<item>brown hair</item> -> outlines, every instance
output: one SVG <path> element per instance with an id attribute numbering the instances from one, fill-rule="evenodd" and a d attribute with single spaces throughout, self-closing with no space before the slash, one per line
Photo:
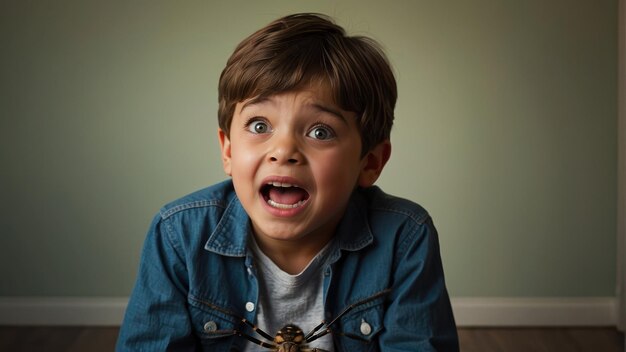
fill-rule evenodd
<path id="1" fill-rule="evenodd" d="M 396 82 L 388 60 L 378 44 L 370 38 L 359 36 L 347 36 L 343 28 L 337 25 L 328 17 L 318 14 L 295 14 L 278 19 L 254 33 L 239 44 L 229 59 L 220 77 L 218 92 L 219 105 L 218 114 L 219 127 L 228 135 L 236 104 L 249 98 L 267 96 L 296 89 L 316 79 L 326 80 L 330 85 L 335 101 L 342 109 L 356 113 L 362 141 L 362 155 L 381 142 L 390 137 L 397 94 Z"/>

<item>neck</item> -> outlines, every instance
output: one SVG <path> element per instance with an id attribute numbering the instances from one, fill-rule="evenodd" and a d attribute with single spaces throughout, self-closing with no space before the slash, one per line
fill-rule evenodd
<path id="1" fill-rule="evenodd" d="M 293 275 L 301 273 L 308 265 L 315 256 L 329 243 L 332 238 L 332 234 L 323 238 L 317 238 L 313 241 L 304 239 L 294 240 L 278 240 L 269 238 L 262 236 L 255 235 L 255 239 L 261 251 L 267 256 L 282 270 L 289 274 Z"/>

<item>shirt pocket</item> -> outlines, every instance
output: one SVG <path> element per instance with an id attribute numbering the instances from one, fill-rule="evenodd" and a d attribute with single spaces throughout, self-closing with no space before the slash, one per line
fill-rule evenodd
<path id="1" fill-rule="evenodd" d="M 210 347 L 212 351 L 225 351 L 230 350 L 230 346 L 235 338 L 234 331 L 240 324 L 240 318 L 229 312 L 229 310 L 203 300 L 193 297 L 188 298 L 190 316 L 194 332 L 199 338 L 203 347 Z"/>
<path id="2" fill-rule="evenodd" d="M 382 302 L 356 309 L 340 319 L 340 327 L 331 330 L 336 331 L 343 351 L 378 351 L 378 337 L 384 328 L 383 323 L 384 307 Z"/>

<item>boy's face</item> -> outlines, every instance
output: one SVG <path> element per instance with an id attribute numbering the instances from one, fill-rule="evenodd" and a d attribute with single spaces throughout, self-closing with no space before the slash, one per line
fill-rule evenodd
<path id="1" fill-rule="evenodd" d="M 265 243 L 276 241 L 297 241 L 302 245 L 328 242 L 342 216 L 353 189 L 358 185 L 366 187 L 372 185 L 380 173 L 390 153 L 390 144 L 386 141 L 361 158 L 361 139 L 354 113 L 342 110 L 333 102 L 326 83 L 308 85 L 302 89 L 279 94 L 260 99 L 254 98 L 236 104 L 229 137 L 220 129 L 219 134 L 225 173 L 231 175 L 237 195 L 251 219 L 255 234 Z"/>

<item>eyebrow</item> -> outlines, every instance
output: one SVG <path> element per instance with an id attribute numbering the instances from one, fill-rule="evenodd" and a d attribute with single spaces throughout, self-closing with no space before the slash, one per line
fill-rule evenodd
<path id="1" fill-rule="evenodd" d="M 339 118 L 344 124 L 348 125 L 348 122 L 346 118 L 339 110 L 332 107 L 318 103 L 312 103 L 311 106 L 320 111 L 326 112 Z"/>
<path id="2" fill-rule="evenodd" d="M 242 111 L 251 105 L 255 105 L 270 100 L 270 98 L 266 96 L 256 96 L 256 97 L 248 99 L 248 100 L 244 102 L 240 110 L 241 111 Z"/>
<path id="3" fill-rule="evenodd" d="M 347 118 L 342 114 L 340 110 L 331 106 L 321 103 L 317 102 L 313 102 L 305 105 L 308 107 L 311 107 L 318 111 L 325 112 L 330 114 L 336 117 L 344 123 L 348 124 Z M 271 97 L 265 96 L 259 96 L 252 98 L 247 101 L 242 105 L 241 110 L 242 111 L 250 106 L 260 104 L 269 101 L 271 101 Z"/>

